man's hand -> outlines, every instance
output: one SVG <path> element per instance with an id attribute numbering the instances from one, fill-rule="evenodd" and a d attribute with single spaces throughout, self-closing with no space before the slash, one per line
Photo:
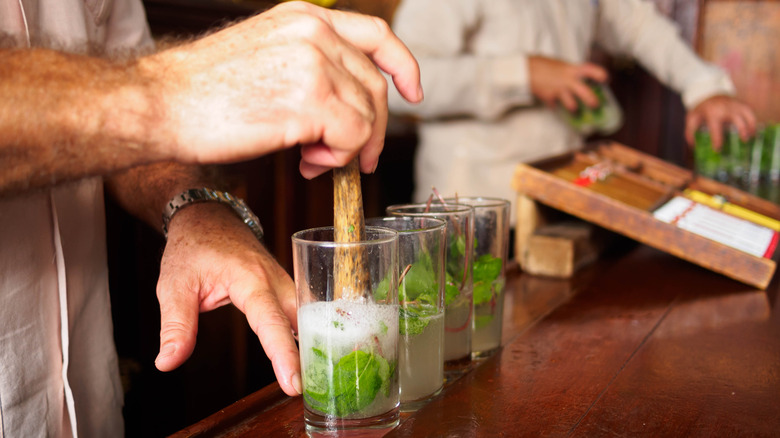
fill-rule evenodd
<path id="1" fill-rule="evenodd" d="M 724 127 L 731 124 L 738 130 L 740 138 L 745 141 L 754 135 L 756 128 L 756 117 L 750 106 L 733 97 L 718 95 L 704 100 L 688 112 L 686 119 L 685 137 L 689 145 L 694 145 L 694 133 L 703 125 L 707 126 L 711 135 L 713 148 L 719 150 L 723 143 L 723 137 Z"/>
<path id="2" fill-rule="evenodd" d="M 199 314 L 231 303 L 244 313 L 251 328 L 255 332 L 272 364 L 280 387 L 289 395 L 301 394 L 300 364 L 293 333 L 297 328 L 295 287 L 291 278 L 228 206 L 212 203 L 204 203 L 189 206 L 179 211 L 171 222 L 168 239 L 162 259 L 157 291 L 161 312 L 161 348 L 155 364 L 162 371 L 170 371 L 182 364 L 191 354 L 195 347 Z"/>
<path id="3" fill-rule="evenodd" d="M 251 158 L 298 144 L 303 145 L 300 169 L 304 177 L 312 178 L 331 168 L 343 166 L 359 153 L 362 172 L 374 172 L 383 145 L 387 120 L 387 85 L 377 66 L 392 76 L 395 84 L 404 97 L 415 103 L 422 99 L 418 66 L 411 54 L 382 19 L 358 14 L 325 9 L 304 2 L 292 2 L 280 4 L 267 12 L 188 44 L 166 50 L 142 60 L 139 68 L 152 78 L 163 74 L 161 90 L 173 136 L 176 140 L 172 156 L 186 162 L 232 162 Z"/>
<path id="4" fill-rule="evenodd" d="M 298 144 L 302 145 L 301 172 L 307 179 L 349 162 L 359 152 L 362 172 L 374 171 L 383 146 L 387 117 L 387 84 L 377 67 L 390 74 L 402 95 L 414 103 L 422 99 L 419 68 L 411 53 L 380 18 L 320 8 L 309 3 L 290 2 L 200 39 L 125 62 L 43 49 L 0 49 L 0 175 L 0 197 L 90 176 L 108 176 L 141 165 L 172 161 L 189 164 L 224 163 L 250 159 Z"/>
<path id="5" fill-rule="evenodd" d="M 570 111 L 575 111 L 578 106 L 578 99 L 588 106 L 594 108 L 599 106 L 599 99 L 586 83 L 589 79 L 598 82 L 605 82 L 608 78 L 608 73 L 604 68 L 592 63 L 573 64 L 540 56 L 531 56 L 528 60 L 529 75 L 532 93 L 548 106 L 553 107 L 559 103 Z"/>

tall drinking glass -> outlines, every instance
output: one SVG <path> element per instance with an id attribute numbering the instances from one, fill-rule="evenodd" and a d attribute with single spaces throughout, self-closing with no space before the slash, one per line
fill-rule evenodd
<path id="1" fill-rule="evenodd" d="M 471 365 L 471 341 L 473 306 L 472 291 L 472 270 L 474 219 L 474 209 L 468 205 L 414 204 L 406 204 L 387 207 L 388 214 L 395 216 L 430 217 L 441 219 L 446 222 L 445 263 L 445 324 L 444 369 L 446 377 L 454 378 L 466 371 Z"/>
<path id="2" fill-rule="evenodd" d="M 391 428 L 398 424 L 399 417 L 398 357 L 399 309 L 397 302 L 397 232 L 386 228 L 366 227 L 366 239 L 360 242 L 334 242 L 333 227 L 326 227 L 297 232 L 292 236 L 294 271 L 298 308 L 299 346 L 303 383 L 304 419 L 308 433 L 340 431 L 368 428 Z M 366 290 L 346 290 L 339 260 L 345 254 L 359 254 L 367 277 Z"/>
<path id="3" fill-rule="evenodd" d="M 695 132 L 694 157 L 694 161 L 695 171 L 702 176 L 709 178 L 722 180 L 726 179 L 722 164 L 723 159 L 720 151 L 716 151 L 713 147 L 711 134 L 709 130 L 706 126 L 702 126 Z"/>
<path id="4" fill-rule="evenodd" d="M 400 310 L 399 333 L 399 359 L 398 363 L 401 411 L 414 411 L 442 390 L 444 379 L 443 371 L 444 331 L 444 280 L 446 223 L 441 219 L 422 217 L 405 217 L 366 218 L 366 225 L 385 227 L 398 231 L 399 286 L 398 295 Z"/>
<path id="5" fill-rule="evenodd" d="M 474 238 L 473 285 L 474 317 L 472 340 L 472 355 L 476 358 L 486 357 L 500 347 L 502 334 L 506 261 L 508 256 L 510 202 L 504 199 L 485 197 L 456 197 L 445 201 L 473 206 L 475 215 Z"/>
<path id="6" fill-rule="evenodd" d="M 763 125 L 758 125 L 754 137 L 750 140 L 748 149 L 749 153 L 749 167 L 746 180 L 750 188 L 760 185 L 763 156 L 765 149 L 765 142 L 764 138 L 766 130 Z"/>
<path id="7" fill-rule="evenodd" d="M 744 181 L 749 165 L 750 156 L 749 151 L 749 143 L 741 139 L 738 131 L 735 126 L 730 126 L 724 135 L 724 154 L 727 154 L 727 168 L 729 175 L 729 181 L 730 185 L 737 187 Z"/>
<path id="8" fill-rule="evenodd" d="M 780 179 L 780 123 L 776 124 L 771 124 L 766 127 L 765 134 L 765 151 L 762 157 L 762 172 L 766 175 L 768 180 L 775 186 Z"/>

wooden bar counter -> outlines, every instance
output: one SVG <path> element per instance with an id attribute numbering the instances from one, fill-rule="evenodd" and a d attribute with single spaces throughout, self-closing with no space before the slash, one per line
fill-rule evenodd
<path id="1" fill-rule="evenodd" d="M 503 347 L 491 357 L 475 364 L 467 374 L 447 384 L 441 394 L 416 412 L 402 414 L 400 425 L 387 433 L 387 437 L 474 437 L 563 436 L 586 437 L 614 436 L 681 437 L 780 437 L 780 316 L 777 279 L 763 292 L 641 244 L 630 244 L 616 254 L 609 255 L 568 280 L 544 279 L 512 270 L 508 287 Z M 302 397 L 287 398 L 274 383 L 178 433 L 173 436 L 250 437 L 305 437 Z"/>

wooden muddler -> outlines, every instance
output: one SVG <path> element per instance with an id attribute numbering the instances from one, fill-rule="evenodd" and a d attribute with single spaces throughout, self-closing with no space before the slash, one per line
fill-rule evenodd
<path id="1" fill-rule="evenodd" d="M 364 241 L 366 236 L 359 167 L 359 158 L 357 157 L 343 168 L 337 168 L 333 170 L 334 189 L 334 241 L 339 242 L 359 242 Z M 363 249 L 357 246 L 337 249 L 334 255 L 334 277 L 335 284 L 334 299 L 341 299 L 358 300 L 368 293 L 370 288 L 366 263 Z"/>

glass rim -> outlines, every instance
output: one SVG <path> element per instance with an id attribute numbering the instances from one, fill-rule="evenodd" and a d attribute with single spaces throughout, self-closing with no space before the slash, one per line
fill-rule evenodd
<path id="1" fill-rule="evenodd" d="M 486 196 L 459 196 L 455 197 L 449 197 L 443 198 L 447 201 L 452 200 L 456 200 L 459 202 L 453 202 L 456 204 L 462 204 L 469 205 L 473 207 L 487 207 L 508 206 L 511 204 L 509 200 L 503 198 Z M 463 201 L 480 202 L 480 204 L 478 205 L 467 204 L 466 202 L 460 202 Z"/>
<path id="2" fill-rule="evenodd" d="M 378 238 L 353 242 L 337 242 L 333 240 L 315 240 L 308 238 L 304 238 L 303 235 L 308 233 L 323 232 L 334 232 L 334 226 L 325 226 L 301 230 L 293 234 L 291 238 L 294 244 L 295 243 L 321 246 L 326 247 L 338 247 L 360 246 L 380 244 L 392 242 L 398 238 L 398 231 L 387 227 L 369 226 L 365 226 L 367 235 L 370 230 L 373 233 L 377 233 Z"/>
<path id="3" fill-rule="evenodd" d="M 427 232 L 440 230 L 446 228 L 447 224 L 445 220 L 436 217 L 426 216 L 398 215 L 396 216 L 384 216 L 368 218 L 365 220 L 368 221 L 395 222 L 417 220 L 423 220 L 432 223 L 428 225 L 422 224 L 422 226 L 411 229 L 403 230 L 387 227 L 383 227 L 380 225 L 373 225 L 371 226 L 382 228 L 389 228 L 400 234 L 406 234 L 418 232 Z"/>
<path id="4" fill-rule="evenodd" d="M 457 215 L 474 211 L 474 207 L 466 204 L 456 203 L 449 204 L 435 203 L 409 203 L 407 204 L 399 204 L 391 205 L 386 208 L 386 211 L 396 216 L 406 216 L 419 217 L 423 216 L 430 217 L 434 217 L 442 215 Z M 436 207 L 438 211 L 421 211 L 417 212 L 409 211 L 403 211 L 407 209 L 424 209 L 432 207 Z M 446 207 L 448 208 L 455 207 L 451 210 L 438 210 L 439 207 Z"/>

